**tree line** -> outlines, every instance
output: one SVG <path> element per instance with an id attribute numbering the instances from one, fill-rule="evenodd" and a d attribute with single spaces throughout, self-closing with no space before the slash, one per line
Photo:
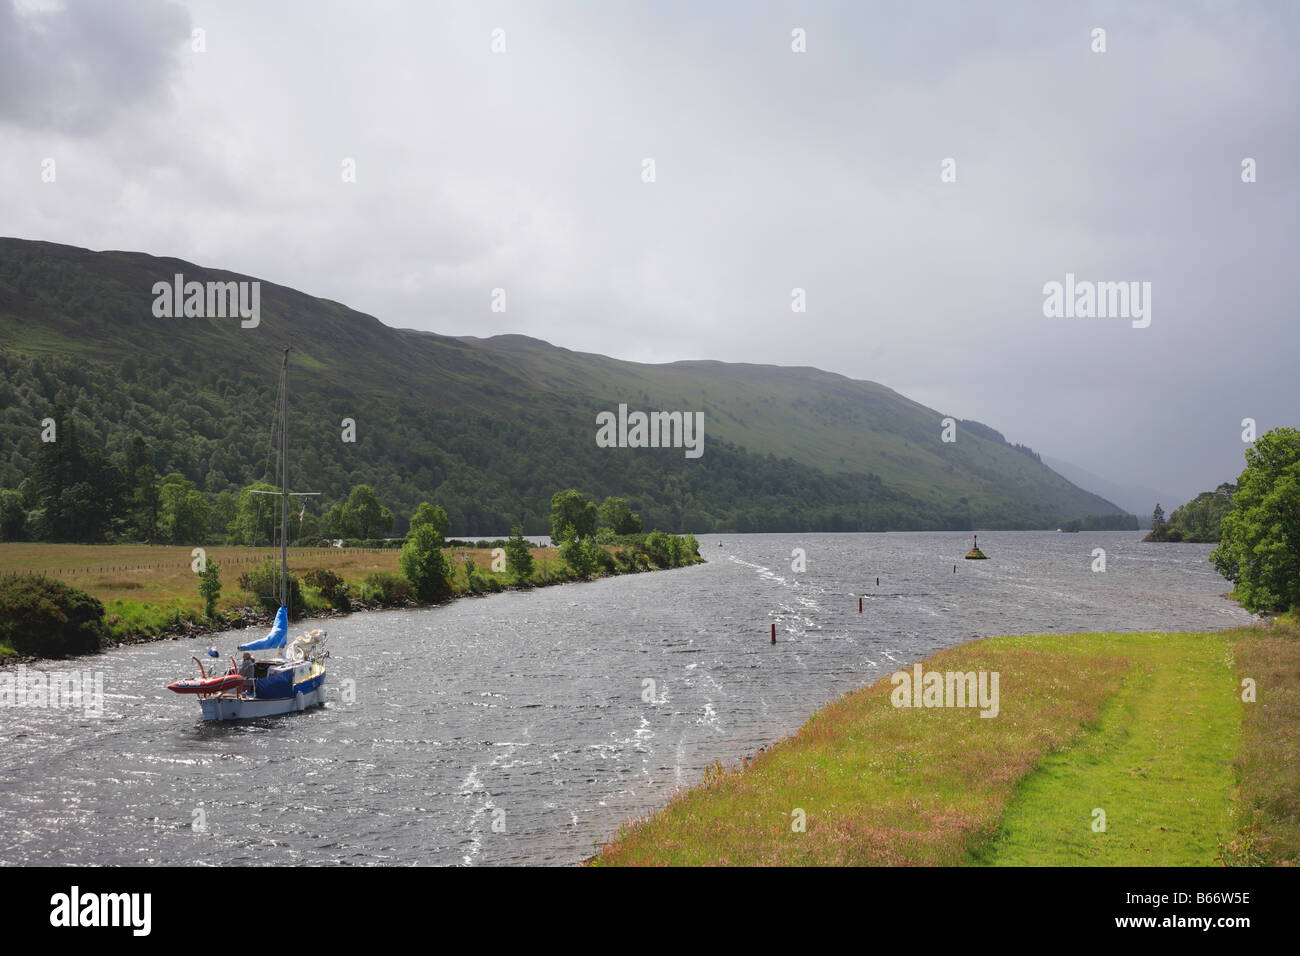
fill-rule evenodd
<path id="1" fill-rule="evenodd" d="M 1174 509 L 1167 520 L 1161 505 L 1157 504 L 1153 512 L 1151 521 L 1152 527 L 1144 541 L 1168 542 L 1216 543 L 1220 541 L 1222 521 L 1231 510 L 1239 486 L 1230 482 L 1224 482 L 1213 491 L 1200 493 L 1196 498 Z"/>
<path id="2" fill-rule="evenodd" d="M 547 503 L 554 490 L 580 484 L 597 498 L 624 495 L 648 525 L 700 533 L 1055 528 L 1078 515 L 1063 514 L 1046 504 L 997 495 L 996 481 L 951 501 L 922 500 L 871 472 L 833 472 L 712 439 L 705 456 L 692 462 L 651 449 L 598 449 L 590 430 L 546 414 L 526 420 L 462 414 L 417 402 L 313 392 L 307 381 L 290 436 L 291 474 L 308 485 L 291 490 L 322 492 L 323 510 L 312 501 L 295 536 L 369 537 L 405 534 L 407 517 L 425 499 L 440 501 L 459 535 L 500 535 L 517 522 L 532 536 L 550 531 Z M 243 491 L 275 475 L 268 452 L 265 412 L 276 400 L 267 376 L 184 355 L 140 354 L 110 366 L 56 355 L 29 356 L 0 348 L 0 487 L 8 526 L 33 540 L 183 540 L 201 527 L 200 495 L 208 507 L 211 536 L 223 538 Z M 67 487 L 49 513 L 25 519 L 51 496 L 27 491 L 38 459 L 48 454 L 39 423 L 54 419 L 61 442 L 73 429 L 90 469 L 73 464 L 84 488 Z M 382 514 L 363 529 L 326 520 L 332 505 L 345 506 L 354 489 L 364 485 L 376 490 L 395 519 L 385 530 Z M 137 471 L 146 461 L 171 489 L 160 529 L 151 517 L 161 509 Z M 357 420 L 357 443 L 340 441 L 339 422 L 345 417 Z M 92 514 L 100 501 L 116 509 L 111 517 Z M 248 520 L 271 523 L 265 509 Z"/>

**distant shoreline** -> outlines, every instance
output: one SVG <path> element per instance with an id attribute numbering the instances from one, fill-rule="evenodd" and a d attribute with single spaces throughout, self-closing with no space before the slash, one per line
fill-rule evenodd
<path id="1" fill-rule="evenodd" d="M 681 569 L 707 563 L 700 555 L 695 561 L 675 567 L 662 568 L 652 567 L 643 571 L 594 574 L 586 580 L 555 579 L 526 586 L 505 585 L 498 591 L 459 591 L 442 600 L 427 603 L 414 600 L 392 605 L 356 603 L 347 611 L 334 609 L 305 613 L 290 621 L 290 630 L 309 621 L 349 617 L 353 614 L 386 611 L 420 610 L 436 608 L 464 598 L 481 598 L 509 592 L 524 592 L 562 585 L 591 583 L 599 580 Z M 269 629 L 275 616 L 248 605 L 229 610 L 226 621 L 214 623 L 186 620 L 157 632 L 133 631 L 104 642 L 99 649 L 99 653 L 131 646 L 188 638 L 192 639 L 225 632 L 265 627 Z M 82 660 L 96 656 L 92 654 L 61 658 L 45 658 L 15 654 L 0 656 L 0 670 L 32 663 Z"/>

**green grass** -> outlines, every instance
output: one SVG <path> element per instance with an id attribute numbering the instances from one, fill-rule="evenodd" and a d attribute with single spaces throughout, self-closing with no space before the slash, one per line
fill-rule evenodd
<path id="1" fill-rule="evenodd" d="M 702 785 L 677 795 L 663 811 L 629 826 L 595 859 L 596 864 L 705 865 L 820 865 L 959 864 L 996 834 L 997 821 L 1022 780 L 1048 752 L 1080 740 L 1098 723 L 1104 702 L 1121 687 L 1129 662 L 1111 654 L 1077 656 L 1059 648 L 1060 638 L 1046 637 L 1029 647 L 984 640 L 937 654 L 925 663 L 925 670 L 996 671 L 1000 676 L 1000 713 L 994 718 L 982 718 L 976 708 L 894 708 L 888 679 L 846 695 L 815 714 L 794 737 L 777 744 L 743 768 L 715 768 Z M 798 810 L 806 815 L 806 832 L 794 830 Z"/>
<path id="2" fill-rule="evenodd" d="M 1236 837 L 1225 849 L 1225 861 L 1235 864 L 1271 864 L 1300 865 L 1300 621 L 1292 614 L 1261 627 L 1240 629 L 1233 633 L 1239 638 L 1233 649 L 1239 675 L 1255 680 L 1257 701 L 1244 706 L 1243 741 L 1233 766 L 1239 781 L 1239 829 Z"/>
<path id="3" fill-rule="evenodd" d="M 677 793 L 663 810 L 626 824 L 592 862 L 596 865 L 857 865 L 861 864 L 1187 866 L 1246 863 L 1296 864 L 1300 859 L 1300 627 L 1294 621 L 1211 634 L 1093 634 L 998 637 L 942 652 L 923 663 L 926 671 L 998 670 L 1002 712 L 995 718 L 980 718 L 976 709 L 896 709 L 888 679 L 846 695 L 814 714 L 798 733 L 738 767 L 714 767 L 699 786 Z M 1240 680 L 1254 674 L 1261 690 L 1258 704 L 1242 703 Z M 796 808 L 805 814 L 806 831 L 791 828 Z M 1093 827 L 1097 808 L 1105 810 L 1105 831 Z"/>
<path id="4" fill-rule="evenodd" d="M 111 639 L 119 640 L 131 634 L 157 635 L 184 621 L 203 621 L 202 614 L 177 602 L 170 604 L 139 601 L 127 599 L 113 599 L 105 602 L 105 618 Z"/>
<path id="5" fill-rule="evenodd" d="M 1070 749 L 1048 755 L 1026 780 L 1003 815 L 996 840 L 972 856 L 975 862 L 997 865 L 1207 866 L 1216 862 L 1220 845 L 1232 838 L 1235 828 L 1233 805 L 1235 779 L 1231 763 L 1240 745 L 1242 708 L 1229 653 L 1232 639 L 1221 634 L 1161 634 L 1153 635 L 1078 635 L 1071 638 L 1075 654 L 1114 653 L 1118 647 L 1133 662 L 1121 688 L 1106 704 L 1099 727 Z"/>

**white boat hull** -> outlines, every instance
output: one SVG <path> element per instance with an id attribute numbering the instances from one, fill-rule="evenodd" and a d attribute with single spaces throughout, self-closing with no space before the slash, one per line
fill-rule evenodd
<path id="1" fill-rule="evenodd" d="M 315 689 L 286 698 L 263 699 L 223 696 L 205 697 L 199 700 L 203 719 L 220 721 L 262 718 L 301 711 L 325 704 L 323 680 Z"/>
<path id="2" fill-rule="evenodd" d="M 220 721 L 254 719 L 292 713 L 323 705 L 326 672 L 323 660 L 299 660 L 295 662 L 282 661 L 271 670 L 269 679 L 256 680 L 257 691 L 263 693 L 273 687 L 283 692 L 275 696 L 260 696 L 254 693 L 229 693 L 199 697 L 203 719 Z M 314 632 L 322 641 L 325 636 L 320 632 Z"/>

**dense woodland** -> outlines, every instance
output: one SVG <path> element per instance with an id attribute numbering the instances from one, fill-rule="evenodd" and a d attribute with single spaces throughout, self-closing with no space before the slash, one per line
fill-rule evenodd
<path id="1" fill-rule="evenodd" d="M 412 510 L 426 499 L 446 508 L 454 535 L 499 534 L 518 523 L 531 535 L 549 531 L 549 497 L 555 487 L 576 487 L 597 498 L 626 496 L 649 526 L 692 532 L 961 530 L 998 523 L 960 499 L 940 510 L 886 486 L 875 474 L 830 474 L 770 455 L 759 456 L 714 439 L 705 458 L 690 462 L 649 449 L 599 449 L 587 435 L 562 426 L 457 416 L 426 408 L 397 408 L 362 417 L 356 444 L 342 442 L 339 422 L 356 411 L 354 404 L 291 411 L 290 489 L 321 492 L 292 530 L 295 538 L 379 538 L 404 535 Z M 168 359 L 126 363 L 117 371 L 60 358 L 26 357 L 0 351 L 0 534 L 7 540 L 266 543 L 271 525 L 270 497 L 249 492 L 275 480 L 270 409 L 274 408 L 273 386 L 247 375 L 231 381 L 200 365 L 177 367 Z M 1136 526 L 1130 515 L 1089 519 L 1100 526 Z M 1044 527 L 1056 526 L 1062 515 L 1035 517 L 1008 517 Z"/>
<path id="2" fill-rule="evenodd" d="M 959 420 L 956 443 L 940 442 L 940 415 L 884 387 L 814 370 L 697 362 L 650 366 L 576 353 L 517 335 L 474 341 L 388 327 L 369 315 L 268 282 L 262 284 L 263 319 L 255 330 L 222 319 L 153 317 L 150 290 L 157 279 L 179 271 L 200 280 L 240 278 L 175 260 L 0 238 L 0 534 L 7 538 L 74 541 L 266 541 L 253 485 L 275 481 L 271 432 L 280 349 L 291 345 L 290 482 L 292 491 L 320 492 L 294 527 L 294 537 L 377 538 L 403 535 L 420 501 L 442 505 L 457 536 L 500 535 L 517 524 L 533 535 L 548 531 L 548 502 L 555 488 L 576 488 L 595 499 L 624 496 L 650 527 L 695 532 L 1053 529 L 1073 520 L 1103 527 L 1132 527 L 1131 516 L 1105 514 L 1110 504 L 1071 485 L 1042 465 L 1036 453 L 978 422 Z M 674 449 L 597 448 L 593 415 L 624 400 L 646 408 L 699 408 L 707 419 L 707 452 L 693 461 Z M 355 441 L 344 440 L 344 420 L 355 421 Z"/>

